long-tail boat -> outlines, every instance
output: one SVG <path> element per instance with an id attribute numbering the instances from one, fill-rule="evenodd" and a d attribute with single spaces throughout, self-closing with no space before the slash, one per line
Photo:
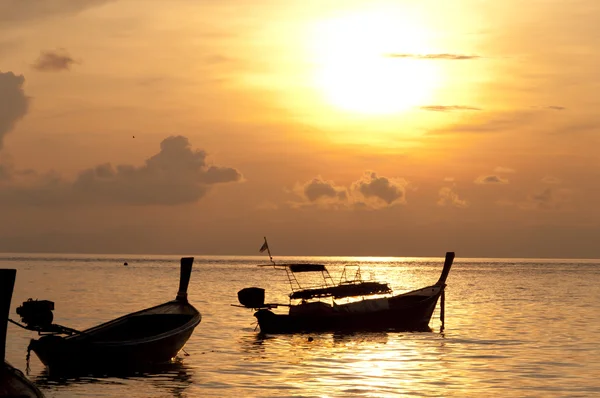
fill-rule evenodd
<path id="1" fill-rule="evenodd" d="M 7 326 L 11 300 L 16 276 L 16 269 L 0 269 L 0 397 L 43 398 L 42 392 L 18 369 L 9 364 L 5 359 L 6 340 Z"/>
<path id="2" fill-rule="evenodd" d="M 125 369 L 132 370 L 152 365 L 171 361 L 184 346 L 201 320 L 201 313 L 187 300 L 187 291 L 192 271 L 193 257 L 181 258 L 181 265 L 179 289 L 175 300 L 123 316 L 82 331 L 78 331 L 64 326 L 52 324 L 54 303 L 46 300 L 29 300 L 16 310 L 25 325 L 13 322 L 27 329 L 37 331 L 41 336 L 38 340 L 31 340 L 29 347 L 48 368 L 50 372 L 59 372 L 100 371 L 104 369 Z"/>
<path id="3" fill-rule="evenodd" d="M 437 304 L 441 297 L 440 320 L 444 326 L 444 309 L 446 281 L 455 256 L 454 252 L 447 252 L 441 275 L 435 284 L 405 293 L 394 295 L 388 284 L 362 280 L 359 270 L 352 280 L 345 279 L 335 284 L 324 264 L 277 264 L 273 261 L 266 239 L 260 251 L 268 250 L 271 261 L 269 265 L 286 271 L 292 291 L 289 295 L 290 302 L 286 304 L 274 303 L 265 303 L 265 290 L 257 287 L 244 288 L 238 292 L 238 300 L 243 307 L 254 309 L 261 332 L 266 334 L 306 332 L 337 331 L 347 332 L 369 330 L 423 331 L 430 330 L 429 324 Z M 321 272 L 323 281 L 322 287 L 302 288 L 295 274 L 304 272 Z M 337 299 L 362 297 L 362 300 L 338 304 L 334 300 L 331 304 L 321 299 L 328 298 Z M 279 307 L 289 307 L 288 314 L 276 313 L 272 310 Z"/>

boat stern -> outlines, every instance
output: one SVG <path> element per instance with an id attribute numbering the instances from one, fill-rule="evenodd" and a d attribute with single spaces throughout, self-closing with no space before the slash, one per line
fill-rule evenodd
<path id="1" fill-rule="evenodd" d="M 45 366 L 50 367 L 57 357 L 64 355 L 64 350 L 66 347 L 65 342 L 63 337 L 55 335 L 45 335 L 36 340 L 37 339 L 31 339 L 27 349 L 29 357 L 31 351 L 33 351 L 39 359 Z"/>

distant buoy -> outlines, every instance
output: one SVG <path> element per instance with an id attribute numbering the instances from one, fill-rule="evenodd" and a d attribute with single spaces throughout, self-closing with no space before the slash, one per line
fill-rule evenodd
<path id="1" fill-rule="evenodd" d="M 124 266 L 128 266 L 128 263 L 126 262 L 124 262 Z"/>
<path id="2" fill-rule="evenodd" d="M 314 340 L 313 337 L 308 337 L 308 342 L 312 342 Z"/>

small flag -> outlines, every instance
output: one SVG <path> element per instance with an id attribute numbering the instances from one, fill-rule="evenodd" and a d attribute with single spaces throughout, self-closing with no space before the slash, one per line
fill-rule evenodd
<path id="1" fill-rule="evenodd" d="M 264 243 L 261 247 L 259 251 L 260 252 L 262 253 L 263 252 L 266 250 L 268 250 L 268 245 L 266 239 Z"/>

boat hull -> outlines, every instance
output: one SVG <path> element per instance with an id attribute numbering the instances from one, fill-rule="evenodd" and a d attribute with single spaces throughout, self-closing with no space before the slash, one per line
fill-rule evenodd
<path id="1" fill-rule="evenodd" d="M 171 361 L 184 346 L 201 320 L 201 313 L 187 301 L 187 290 L 192 272 L 193 257 L 182 257 L 181 261 L 179 289 L 175 300 L 119 317 L 81 332 L 55 325 L 59 329 L 59 335 L 53 330 L 37 340 L 31 340 L 28 350 L 32 350 L 51 373 L 81 374 L 85 373 L 120 370 L 130 371 L 145 370 L 154 365 Z M 64 338 L 60 334 L 70 334 Z"/>
<path id="2" fill-rule="evenodd" d="M 0 397 L 6 397 L 37 398 L 42 398 L 44 397 L 41 391 L 19 370 L 13 367 L 8 363 L 3 361 L 0 365 Z"/>
<path id="3" fill-rule="evenodd" d="M 131 370 L 141 368 L 155 364 L 168 362 L 173 359 L 186 343 L 201 320 L 201 315 L 194 307 L 186 303 L 171 302 L 114 320 L 87 330 L 76 335 L 65 337 L 54 335 L 46 335 L 37 340 L 31 340 L 29 347 L 47 367 L 50 372 L 96 371 L 106 369 L 124 369 Z M 149 324 L 165 325 L 173 317 L 184 317 L 185 321 L 180 323 L 177 327 L 150 333 L 143 328 Z M 180 313 L 170 313 L 176 310 Z"/>
<path id="4" fill-rule="evenodd" d="M 254 314 L 257 319 L 262 333 L 273 334 L 321 332 L 376 331 L 394 330 L 399 331 L 430 331 L 429 324 L 439 298 L 444 288 L 443 286 L 434 286 L 403 295 L 387 298 L 387 308 L 379 310 L 374 310 L 363 312 L 349 312 L 341 311 L 339 306 L 335 311 L 298 314 L 277 314 L 269 309 L 261 309 Z"/>
<path id="5" fill-rule="evenodd" d="M 30 346 L 42 363 L 48 367 L 49 371 L 95 370 L 120 368 L 125 369 L 130 369 L 153 364 L 167 362 L 174 358 L 183 347 L 195 329 L 191 329 L 153 341 L 122 343 L 116 343 L 70 342 L 61 337 L 55 336 L 45 336 L 37 340 L 32 340 Z"/>

